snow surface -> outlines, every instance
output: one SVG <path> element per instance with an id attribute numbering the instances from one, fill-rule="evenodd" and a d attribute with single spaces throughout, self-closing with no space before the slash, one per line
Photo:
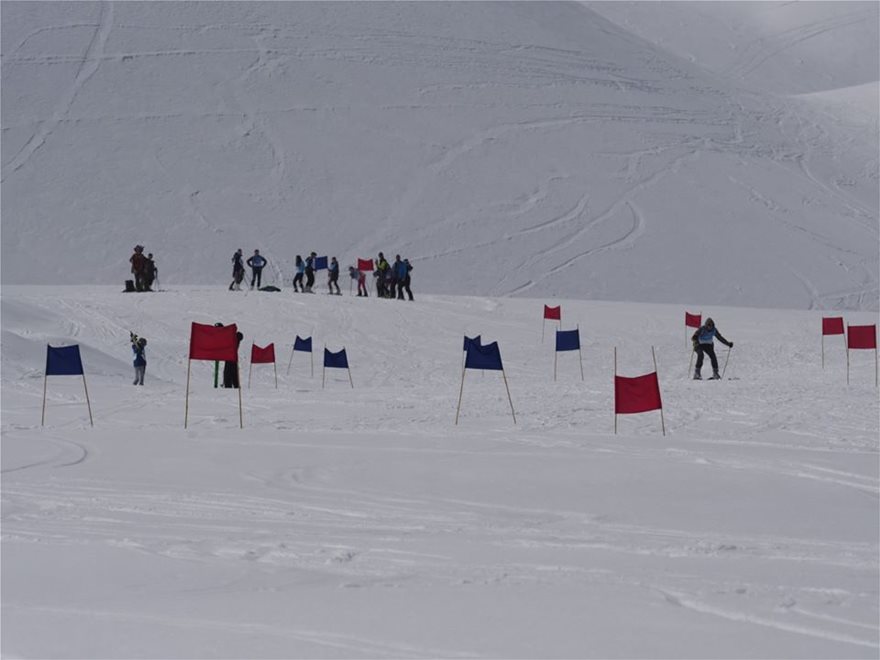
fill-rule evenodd
<path id="1" fill-rule="evenodd" d="M 213 284 L 227 277 L 233 250 L 261 248 L 281 279 L 290 278 L 294 254 L 336 254 L 344 265 L 382 250 L 407 255 L 417 265 L 422 291 L 442 293 L 825 309 L 878 309 L 878 114 L 876 104 L 857 119 L 796 96 L 878 82 L 878 3 L 598 3 L 79 3 L 3 2 L 2 7 L 2 275 L 4 283 L 122 283 L 135 242 L 155 253 L 166 284 Z"/>
<path id="2" fill-rule="evenodd" d="M 821 365 L 820 310 L 837 309 L 851 324 L 878 323 L 878 3 L 175 3 L 1 2 L 2 290 L 0 297 L 1 654 L 4 658 L 253 657 L 742 657 L 877 658 L 880 652 L 880 413 L 873 352 L 845 354 L 841 337 L 828 337 Z M 348 264 L 381 250 L 413 260 L 414 303 L 360 298 L 345 296 L 318 295 L 225 291 L 237 247 L 267 254 L 269 282 L 288 283 L 294 254 L 315 250 Z M 190 322 L 237 322 L 242 330 L 243 430 L 235 392 L 211 388 L 212 366 L 193 362 L 188 429 L 183 427 Z M 725 381 L 690 381 L 684 311 L 713 316 L 734 350 L 719 349 Z M 659 369 L 666 431 L 657 412 L 621 417 L 613 434 L 614 347 L 622 376 Z M 45 428 L 40 426 L 46 343 L 81 345 L 95 425 L 90 427 L 81 378 L 49 378 Z M 466 373 L 459 426 L 454 421 L 462 377 L 462 336 L 499 340 L 517 424 L 499 373 Z M 162 293 L 121 294 L 135 242 L 157 254 Z M 561 355 L 553 381 L 553 325 L 540 320 L 544 303 L 563 305 L 563 326 L 582 330 L 584 381 L 574 354 Z M 133 388 L 129 330 L 148 337 L 146 386 Z M 250 343 L 277 343 L 278 389 L 269 365 L 257 365 L 248 389 Z M 329 371 L 323 389 L 320 349 L 346 347 L 352 372 Z M 303 353 L 288 364 L 295 335 L 315 337 L 315 375 Z"/>
<path id="3" fill-rule="evenodd" d="M 182 288 L 154 294 L 122 294 L 115 287 L 5 287 L 2 299 L 2 597 L 3 657 L 876 657 L 880 649 L 878 626 L 878 405 L 873 352 L 852 351 L 849 386 L 841 337 L 827 338 L 825 370 L 820 363 L 820 312 L 733 308 L 691 309 L 713 315 L 722 333 L 735 343 L 723 382 L 689 381 L 682 307 L 560 299 L 565 329 L 579 326 L 583 340 L 584 382 L 574 353 L 561 354 L 553 382 L 553 324 L 542 341 L 542 300 L 420 295 L 414 303 L 358 297 Z M 245 358 L 252 342 L 278 347 L 278 390 L 269 365 L 242 365 L 244 430 L 240 430 L 236 393 L 211 387 L 212 365 L 194 361 L 188 430 L 183 429 L 189 322 L 239 322 Z M 614 436 L 612 406 L 613 349 L 617 347 L 619 373 L 632 376 L 653 371 L 652 344 L 656 350 L 667 435 L 657 412 L 620 417 Z M 95 426 L 90 428 L 81 379 L 49 378 L 45 429 L 40 427 L 45 343 L 80 342 Z M 499 341 L 517 421 L 514 426 L 501 374 L 467 372 L 459 425 L 455 426 L 464 334 Z M 344 370 L 329 370 L 323 390 L 320 351 L 313 378 L 307 354 L 297 353 L 287 374 L 295 335 L 314 337 L 315 348 L 347 349 L 354 388 Z M 148 337 L 146 386 L 132 387 L 128 330 Z M 877 322 L 875 313 L 847 313 L 847 323 Z"/>

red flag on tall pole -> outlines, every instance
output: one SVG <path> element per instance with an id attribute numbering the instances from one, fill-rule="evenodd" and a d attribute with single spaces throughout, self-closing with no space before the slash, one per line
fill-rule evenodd
<path id="1" fill-rule="evenodd" d="M 877 328 L 876 323 L 872 325 L 862 325 L 858 326 L 848 325 L 847 330 L 847 384 L 849 384 L 849 350 L 866 349 L 875 351 L 875 387 L 878 386 L 878 357 Z"/>
<path id="2" fill-rule="evenodd" d="M 688 328 L 700 328 L 702 323 L 702 313 L 694 315 L 685 311 L 685 329 L 686 347 L 690 346 Z M 688 369 L 690 370 L 690 365 Z"/>
<path id="3" fill-rule="evenodd" d="M 559 326 L 561 329 L 561 305 L 554 307 L 550 307 L 545 304 L 543 312 L 542 333 L 542 343 L 544 339 L 546 320 L 555 320 L 559 322 Z"/>
<path id="4" fill-rule="evenodd" d="M 277 390 L 277 368 L 275 358 L 274 343 L 271 343 L 265 347 L 260 347 L 252 343 L 251 362 L 249 369 L 249 389 L 251 384 L 252 369 L 254 364 L 266 364 L 271 363 L 275 372 L 275 386 Z"/>
<path id="5" fill-rule="evenodd" d="M 191 365 L 192 360 L 222 361 L 235 363 L 236 369 L 238 368 L 238 345 L 237 326 L 233 324 L 226 326 L 216 326 L 192 322 L 191 329 L 190 348 L 189 352 L 185 404 L 185 429 L 188 424 L 188 398 L 190 381 Z M 241 397 L 241 387 L 238 388 L 240 416 L 240 427 L 243 428 L 243 411 Z"/>
<path id="6" fill-rule="evenodd" d="M 189 360 L 203 360 L 237 362 L 237 328 L 235 324 L 217 327 L 212 325 L 200 324 L 192 322 L 191 333 Z"/>
<path id="7" fill-rule="evenodd" d="M 660 410 L 662 430 L 665 436 L 665 429 L 654 348 L 652 346 L 652 355 L 654 359 L 655 372 L 635 377 L 623 377 L 617 375 L 617 354 L 615 346 L 614 353 L 614 396 L 615 418 L 615 435 L 617 431 L 617 415 L 641 413 L 653 410 Z"/>
<path id="8" fill-rule="evenodd" d="M 822 337 L 821 341 L 822 351 L 822 366 L 824 370 L 824 337 L 827 335 L 845 335 L 843 317 L 822 317 Z M 844 336 L 844 342 L 846 346 L 846 341 Z"/>

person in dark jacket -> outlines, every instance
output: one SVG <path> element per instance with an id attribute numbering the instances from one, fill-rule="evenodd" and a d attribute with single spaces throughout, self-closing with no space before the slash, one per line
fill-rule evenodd
<path id="1" fill-rule="evenodd" d="M 377 297 L 386 297 L 387 293 L 387 285 L 390 266 L 383 253 L 379 251 L 376 263 L 376 270 L 374 275 L 377 279 Z"/>
<path id="2" fill-rule="evenodd" d="M 143 337 L 139 337 L 131 331 L 130 334 L 131 344 L 134 357 L 133 363 L 135 375 L 133 385 L 144 385 L 144 378 L 146 366 L 145 348 L 147 344 L 147 340 Z"/>
<path id="3" fill-rule="evenodd" d="M 391 269 L 393 273 L 395 283 L 397 288 L 396 295 L 396 299 L 403 300 L 405 299 L 403 294 L 406 278 L 408 274 L 408 270 L 406 264 L 401 259 L 399 253 L 396 257 Z"/>
<path id="4" fill-rule="evenodd" d="M 135 245 L 133 254 L 130 258 L 131 268 L 131 272 L 134 277 L 136 291 L 144 291 L 146 269 L 146 259 L 143 253 L 144 247 L 140 245 Z"/>
<path id="5" fill-rule="evenodd" d="M 240 285 L 244 278 L 245 274 L 245 269 L 243 261 L 243 251 L 240 247 L 235 253 L 232 258 L 233 264 L 233 280 L 229 286 L 229 290 L 240 290 Z"/>
<path id="6" fill-rule="evenodd" d="M 145 259 L 144 286 L 144 291 L 152 291 L 152 285 L 157 275 L 158 270 L 155 263 L 152 253 L 149 253 Z"/>
<path id="7" fill-rule="evenodd" d="M 306 283 L 305 292 L 313 292 L 312 288 L 314 284 L 315 276 L 314 277 L 315 269 L 315 262 L 317 255 L 314 251 L 306 258 L 305 267 Z"/>
<path id="8" fill-rule="evenodd" d="M 697 354 L 696 365 L 693 380 L 701 380 L 701 368 L 703 364 L 704 354 L 708 355 L 710 359 L 713 371 L 713 375 L 709 378 L 710 380 L 719 379 L 718 364 L 714 349 L 714 344 L 713 340 L 716 338 L 722 343 L 732 348 L 734 343 L 725 339 L 716 328 L 712 318 L 707 318 L 704 324 L 693 333 L 692 338 L 694 350 Z"/>
<path id="9" fill-rule="evenodd" d="M 255 250 L 253 255 L 246 262 L 248 266 L 252 268 L 252 278 L 250 288 L 254 289 L 255 283 L 258 290 L 261 285 L 261 273 L 267 262 L 265 258 L 260 255 L 259 250 Z"/>
<path id="10" fill-rule="evenodd" d="M 413 268 L 408 259 L 403 259 L 403 269 L 405 273 L 402 281 L 399 285 L 401 293 L 400 292 L 399 298 L 403 300 L 402 291 L 405 290 L 408 296 L 409 302 L 414 300 L 410 286 L 411 282 L 411 276 L 410 274 Z"/>
<path id="11" fill-rule="evenodd" d="M 336 257 L 335 256 L 331 258 L 328 268 L 328 286 L 330 294 L 341 295 L 341 292 L 338 284 L 339 270 L 339 265 Z M 333 290 L 335 285 L 336 291 Z"/>
<path id="12" fill-rule="evenodd" d="M 239 388 L 239 376 L 238 363 L 227 361 L 224 362 L 223 381 L 223 388 Z M 243 338 L 243 334 L 240 332 L 236 332 L 236 344 L 237 352 Z"/>
<path id="13" fill-rule="evenodd" d="M 296 273 L 293 280 L 293 285 L 295 292 L 304 292 L 303 278 L 304 276 L 305 264 L 300 254 L 295 256 L 295 263 Z"/>

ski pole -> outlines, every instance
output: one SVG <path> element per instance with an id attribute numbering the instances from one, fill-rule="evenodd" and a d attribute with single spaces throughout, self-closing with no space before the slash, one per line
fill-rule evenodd
<path id="1" fill-rule="evenodd" d="M 729 347 L 724 367 L 722 371 L 722 374 L 721 379 L 723 379 L 726 371 L 727 365 L 729 361 L 731 350 L 732 352 L 732 347 Z"/>

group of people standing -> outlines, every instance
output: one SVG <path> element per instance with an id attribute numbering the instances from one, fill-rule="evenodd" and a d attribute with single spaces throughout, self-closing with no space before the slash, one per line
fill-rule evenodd
<path id="1" fill-rule="evenodd" d="M 413 268 L 408 259 L 401 260 L 400 255 L 396 255 L 394 263 L 390 265 L 383 253 L 379 252 L 376 262 L 374 273 L 376 280 L 376 296 L 386 298 L 394 298 L 405 300 L 404 291 L 410 301 L 414 300 L 411 288 L 411 272 Z M 233 279 L 229 286 L 229 290 L 241 290 L 241 284 L 245 277 L 245 264 L 252 270 L 250 289 L 261 289 L 261 278 L 262 270 L 269 262 L 257 251 L 245 262 L 242 249 L 237 249 L 232 258 L 233 266 Z M 295 272 L 292 283 L 295 292 L 314 293 L 315 275 L 318 268 L 318 254 L 313 251 L 304 260 L 301 255 L 296 255 L 294 264 Z M 341 290 L 338 284 L 340 269 L 336 256 L 330 258 L 326 266 L 328 273 L 328 293 L 332 295 L 341 295 Z M 352 280 L 357 281 L 358 289 L 357 297 L 367 297 L 366 273 L 351 265 L 348 270 Z"/>
<path id="2" fill-rule="evenodd" d="M 144 256 L 144 246 L 140 245 L 135 245 L 133 254 L 130 258 L 131 270 L 133 277 L 133 290 L 138 292 L 147 291 L 152 291 L 152 286 L 158 277 L 158 270 L 151 252 Z"/>

